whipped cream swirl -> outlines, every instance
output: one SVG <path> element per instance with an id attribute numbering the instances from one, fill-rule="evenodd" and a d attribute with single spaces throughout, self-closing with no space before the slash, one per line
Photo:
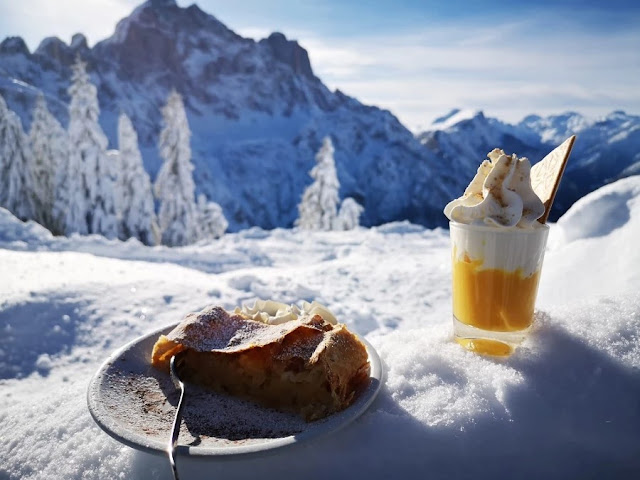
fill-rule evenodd
<path id="1" fill-rule="evenodd" d="M 444 210 L 445 215 L 452 221 L 467 224 L 476 224 L 503 227 L 531 228 L 535 226 L 534 222 L 543 215 L 545 208 L 542 202 L 532 189 L 530 176 L 531 164 L 526 157 L 519 158 L 515 155 L 506 155 L 502 149 L 495 149 L 488 154 L 488 160 L 483 161 L 478 169 L 477 173 L 465 191 L 463 196 L 447 204 Z"/>
<path id="2" fill-rule="evenodd" d="M 240 315 L 245 318 L 263 322 L 269 324 L 279 324 L 305 317 L 312 317 L 317 314 L 321 316 L 326 322 L 334 325 L 338 323 L 334 315 L 323 305 L 315 301 L 310 303 L 305 301 L 302 302 L 302 309 L 293 304 L 289 305 L 271 300 L 256 300 L 251 308 L 245 304 L 241 308 L 236 306 L 234 313 Z"/>

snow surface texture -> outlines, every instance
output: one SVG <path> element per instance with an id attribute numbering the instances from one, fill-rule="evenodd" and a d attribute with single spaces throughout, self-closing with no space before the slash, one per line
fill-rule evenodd
<path id="1" fill-rule="evenodd" d="M 185 478 L 352 478 L 357 467 L 357 478 L 638 478 L 640 471 L 640 297 L 636 289 L 640 283 L 640 176 L 619 181 L 584 198 L 552 227 L 538 305 L 544 313 L 530 336 L 511 358 L 499 360 L 470 354 L 452 341 L 449 237 L 445 229 L 428 230 L 405 222 L 343 232 L 271 231 L 252 229 L 184 248 L 146 247 L 136 241 L 121 242 L 96 236 L 57 238 L 33 222 L 24 223 L 0 209 L 0 398 L 1 402 L 0 478 L 43 479 L 170 479 L 167 459 L 138 452 L 115 441 L 95 425 L 86 407 L 86 385 L 103 360 L 118 347 L 144 333 L 177 320 L 185 313 L 213 303 L 229 308 L 259 297 L 291 302 L 316 299 L 331 308 L 339 320 L 369 340 L 379 352 L 388 372 L 380 396 L 360 419 L 334 435 L 259 456 L 195 463 L 184 459 L 179 465 Z"/>

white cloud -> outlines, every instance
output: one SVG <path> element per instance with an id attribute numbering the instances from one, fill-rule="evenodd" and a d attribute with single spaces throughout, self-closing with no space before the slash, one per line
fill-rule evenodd
<path id="1" fill-rule="evenodd" d="M 309 37 L 302 43 L 309 51 L 315 73 L 332 88 L 339 88 L 365 102 L 390 109 L 410 128 L 416 129 L 453 107 L 483 109 L 515 122 L 530 113 L 557 113 L 571 108 L 589 114 L 603 114 L 615 109 L 640 110 L 640 91 L 637 87 L 637 80 L 640 76 L 640 32 L 618 31 L 593 33 L 577 28 L 570 29 L 551 24 L 546 17 L 497 26 L 449 25 L 390 36 L 365 36 L 334 40 Z"/>

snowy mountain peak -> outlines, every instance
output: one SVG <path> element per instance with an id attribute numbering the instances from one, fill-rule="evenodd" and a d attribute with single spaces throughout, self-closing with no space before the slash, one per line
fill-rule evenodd
<path id="1" fill-rule="evenodd" d="M 42 40 L 34 52 L 34 54 L 45 56 L 53 56 L 55 57 L 60 56 L 55 52 L 68 51 L 69 47 L 65 42 L 59 38 L 54 36 L 50 36 L 52 37 L 47 37 Z"/>
<path id="2" fill-rule="evenodd" d="M 86 37 L 81 33 L 77 33 L 72 36 L 72 37 L 70 45 L 70 48 L 74 50 L 79 50 L 88 49 L 88 46 Z"/>
<path id="3" fill-rule="evenodd" d="M 294 40 L 288 40 L 285 35 L 279 32 L 274 32 L 268 38 L 264 39 L 258 43 L 266 45 L 271 49 L 276 59 L 290 66 L 296 74 L 301 74 L 311 79 L 315 78 L 311 66 L 307 51 Z"/>
<path id="4" fill-rule="evenodd" d="M 135 82 L 141 82 L 157 74 L 155 82 L 167 89 L 186 83 L 182 80 L 185 75 L 185 62 L 192 51 L 197 50 L 200 55 L 212 54 L 216 49 L 214 38 L 228 38 L 234 36 L 228 29 L 214 18 L 201 11 L 190 10 L 177 7 L 174 2 L 146 2 L 134 10 L 132 14 L 118 22 L 114 35 L 96 45 L 94 51 L 97 57 L 110 60 L 113 69 Z"/>
<path id="5" fill-rule="evenodd" d="M 466 120 L 470 120 L 476 118 L 480 120 L 484 119 L 483 111 L 467 109 L 463 110 L 458 108 L 455 108 L 446 114 L 434 120 L 431 125 L 427 130 L 442 130 Z"/>
<path id="6" fill-rule="evenodd" d="M 461 111 L 460 110 L 459 108 L 453 108 L 446 114 L 442 116 L 435 119 L 432 123 L 435 124 L 441 124 Z"/>
<path id="7" fill-rule="evenodd" d="M 87 43 L 87 38 L 81 33 L 75 33 L 71 38 L 71 42 L 68 46 L 73 50 L 79 51 L 82 50 L 88 50 L 89 46 Z"/>
<path id="8" fill-rule="evenodd" d="M 177 6 L 176 1 L 174 0 L 148 0 L 147 4 L 154 8 L 173 7 Z"/>
<path id="9" fill-rule="evenodd" d="M 139 19 L 146 22 L 154 23 L 159 27 L 167 27 L 176 28 L 182 32 L 189 32 L 204 28 L 210 32 L 219 35 L 231 35 L 237 37 L 229 28 L 212 15 L 200 9 L 195 3 L 187 7 L 180 7 L 172 0 L 160 0 L 145 3 L 136 9 L 129 18 L 133 20 Z M 178 31 L 164 31 L 170 35 Z"/>
<path id="10" fill-rule="evenodd" d="M 610 113 L 603 118 L 600 122 L 609 122 L 610 125 L 621 125 L 630 122 L 638 123 L 640 120 L 640 116 L 633 115 L 629 114 L 622 110 L 617 110 Z"/>
<path id="11" fill-rule="evenodd" d="M 559 144 L 571 135 L 577 134 L 582 131 L 591 126 L 593 122 L 577 112 L 568 111 L 557 115 L 552 115 L 545 117 L 530 115 L 525 118 L 516 126 L 525 130 L 532 130 L 539 133 L 543 143 L 554 144 Z"/>
<path id="12" fill-rule="evenodd" d="M 622 117 L 626 117 L 629 115 L 623 110 L 616 110 L 612 112 L 606 117 L 615 117 L 617 118 Z"/>
<path id="13" fill-rule="evenodd" d="M 22 38 L 18 36 L 13 36 L 7 37 L 0 43 L 0 53 L 5 54 L 22 54 L 26 56 L 30 55 L 29 49 L 26 44 Z"/>
<path id="14" fill-rule="evenodd" d="M 535 124 L 533 123 L 539 122 L 542 120 L 542 116 L 535 114 L 531 114 L 526 116 L 522 119 L 520 123 L 524 125 Z"/>
<path id="15" fill-rule="evenodd" d="M 552 211 L 553 220 L 565 211 L 579 198 L 593 190 L 615 179 L 637 174 L 640 170 L 640 116 L 629 115 L 622 111 L 615 111 L 595 121 L 571 111 L 549 116 L 530 115 L 514 126 L 480 114 L 456 122 L 461 113 L 456 109 L 440 119 L 437 129 L 421 133 L 417 137 L 423 145 L 449 161 L 459 173 L 457 177 L 469 179 L 473 177 L 482 155 L 498 146 L 506 151 L 530 158 L 535 163 L 571 135 L 577 135 L 577 140 Z"/>

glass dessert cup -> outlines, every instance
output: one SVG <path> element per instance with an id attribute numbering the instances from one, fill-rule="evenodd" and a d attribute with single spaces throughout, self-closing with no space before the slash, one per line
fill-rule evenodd
<path id="1" fill-rule="evenodd" d="M 452 284 L 454 337 L 457 342 L 467 349 L 478 353 L 500 356 L 510 355 L 526 336 L 534 321 L 534 311 L 544 253 L 549 229 L 548 225 L 535 222 L 533 228 L 506 228 L 472 225 L 450 222 L 450 231 L 452 246 Z"/>

